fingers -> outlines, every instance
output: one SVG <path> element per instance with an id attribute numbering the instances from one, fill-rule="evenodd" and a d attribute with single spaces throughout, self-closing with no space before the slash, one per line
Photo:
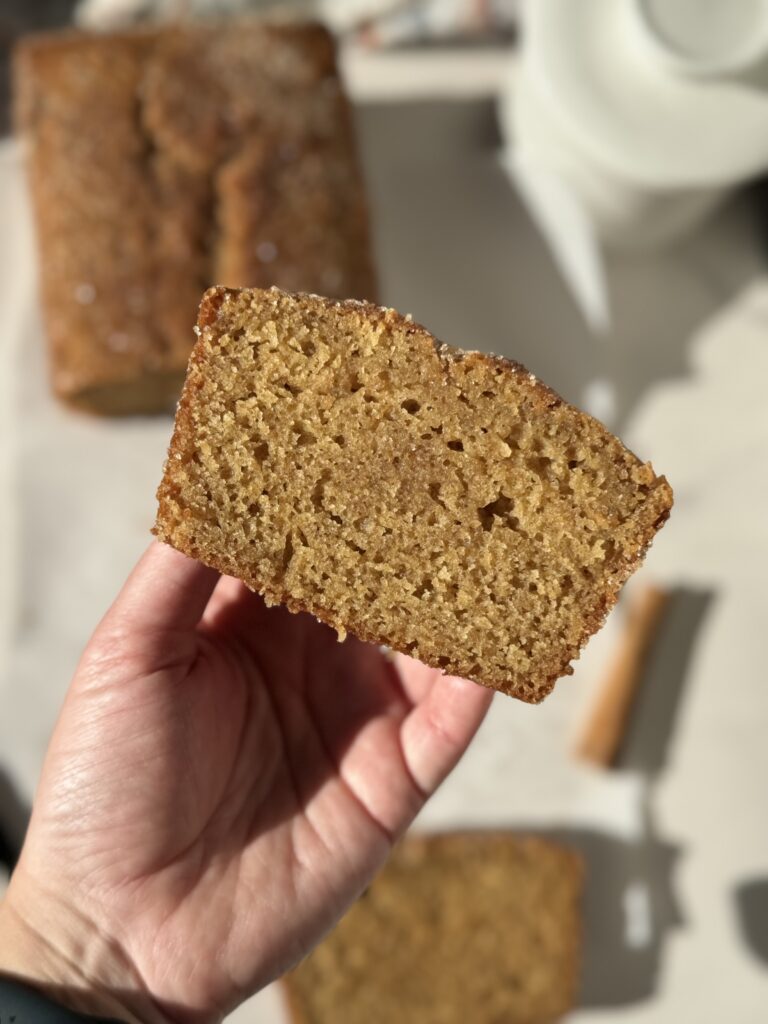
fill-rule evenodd
<path id="1" fill-rule="evenodd" d="M 441 677 L 440 671 L 402 653 L 396 653 L 393 657 L 393 663 L 399 679 L 403 692 L 412 705 L 417 704 L 424 700 L 437 678 Z"/>
<path id="2" fill-rule="evenodd" d="M 492 691 L 466 680 L 450 676 L 438 676 L 423 698 L 408 715 L 401 728 L 401 743 L 404 760 L 415 783 L 425 795 L 431 794 L 458 762 L 481 723 L 492 700 Z"/>
<path id="3" fill-rule="evenodd" d="M 219 577 L 217 572 L 159 542 L 153 542 L 135 567 L 104 620 L 105 625 L 120 623 L 121 628 L 141 633 L 146 632 L 158 633 L 193 630 L 200 620 Z"/>
<path id="4" fill-rule="evenodd" d="M 207 604 L 201 622 L 206 625 L 214 627 L 223 621 L 225 622 L 231 618 L 233 610 L 238 609 L 242 602 L 254 597 L 251 593 L 239 579 L 227 576 L 221 576 L 217 582 L 211 597 Z"/>

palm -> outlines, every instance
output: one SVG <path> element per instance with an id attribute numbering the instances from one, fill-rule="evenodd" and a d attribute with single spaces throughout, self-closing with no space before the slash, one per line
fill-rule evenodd
<path id="1" fill-rule="evenodd" d="M 173 567 L 182 583 L 165 596 L 183 608 L 183 588 L 192 586 L 201 608 L 166 617 L 148 614 L 157 596 L 122 597 L 100 628 L 82 662 L 51 745 L 22 868 L 77 894 L 96 924 L 116 943 L 160 1006 L 206 1017 L 223 1013 L 303 955 L 353 899 L 383 861 L 391 844 L 459 756 L 487 707 L 488 695 L 470 684 L 448 679 L 404 657 L 392 663 L 378 649 L 352 639 L 340 645 L 332 632 L 309 617 L 267 607 L 235 580 L 221 579 L 209 600 L 212 580 L 180 556 L 156 544 L 145 559 Z"/>

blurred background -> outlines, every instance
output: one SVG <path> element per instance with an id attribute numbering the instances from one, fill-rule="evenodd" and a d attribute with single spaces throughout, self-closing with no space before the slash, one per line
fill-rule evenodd
<path id="1" fill-rule="evenodd" d="M 171 419 L 168 415 L 100 419 L 68 408 L 51 395 L 38 278 L 38 253 L 19 139 L 11 137 L 11 50 L 27 33 L 76 24 L 81 31 L 109 32 L 126 26 L 261 14 L 269 7 L 325 22 L 337 38 L 340 75 L 352 104 L 368 202 L 380 301 L 415 317 L 446 343 L 503 354 L 523 363 L 566 398 L 602 419 L 674 486 L 673 516 L 603 630 L 542 707 L 528 707 L 500 695 L 467 758 L 416 823 L 420 830 L 499 827 L 549 836 L 582 852 L 586 865 L 582 982 L 571 1022 L 759 1022 L 768 1019 L 768 678 L 762 633 L 768 611 L 768 200 L 768 3 L 754 0 L 328 0 L 302 4 L 215 0 L 0 0 L 0 390 L 0 849 L 0 893 L 20 844 L 47 738 L 81 648 L 148 538 Z M 269 1024 L 287 1020 L 279 992 L 268 990 L 236 1012 L 238 1019 Z"/>

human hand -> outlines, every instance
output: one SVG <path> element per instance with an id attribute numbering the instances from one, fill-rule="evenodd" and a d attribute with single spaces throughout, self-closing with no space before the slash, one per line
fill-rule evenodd
<path id="1" fill-rule="evenodd" d="M 38 984 L 83 1012 L 149 1022 L 217 1020 L 296 962 L 316 943 L 372 878 L 397 838 L 458 760 L 489 707 L 491 692 L 466 681 L 444 676 L 402 655 L 391 661 L 377 648 L 351 638 L 341 645 L 333 632 L 310 617 L 267 606 L 239 582 L 218 575 L 162 544 L 152 543 L 90 642 L 77 670 L 50 743 L 22 856 L 0 911 L 0 970 Z"/>

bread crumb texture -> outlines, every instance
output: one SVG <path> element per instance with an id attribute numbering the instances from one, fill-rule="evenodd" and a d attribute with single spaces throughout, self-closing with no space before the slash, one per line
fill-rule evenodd
<path id="1" fill-rule="evenodd" d="M 264 290 L 214 289 L 206 293 L 200 310 L 199 339 L 192 355 L 159 497 L 156 536 L 185 553 L 243 581 L 270 602 L 309 612 L 330 625 L 533 703 L 542 700 L 601 622 L 672 506 L 671 489 L 600 424 L 563 401 L 520 366 L 499 358 L 447 348 L 411 319 L 371 304 Z"/>
<path id="2" fill-rule="evenodd" d="M 578 980 L 583 865 L 574 853 L 548 841 L 503 834 L 437 836 L 405 839 L 377 879 L 325 941 L 284 981 L 295 1024 L 519 1024 L 551 1024 L 573 1006 Z"/>

